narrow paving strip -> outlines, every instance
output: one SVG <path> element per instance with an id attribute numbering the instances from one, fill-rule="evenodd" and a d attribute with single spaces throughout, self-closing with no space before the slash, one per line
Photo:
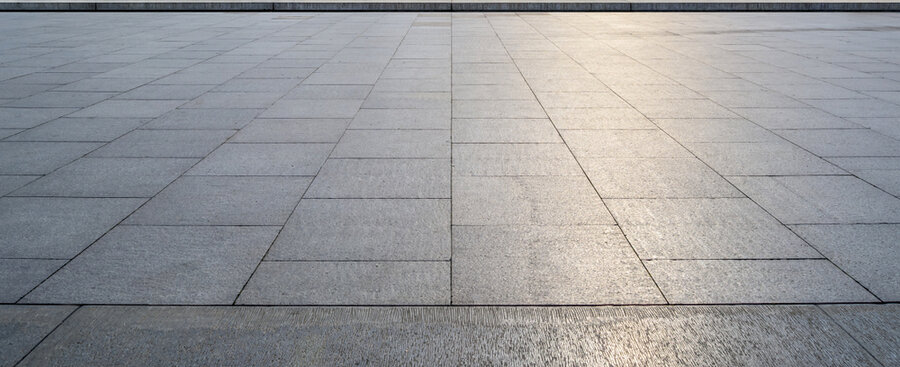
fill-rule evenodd
<path id="1" fill-rule="evenodd" d="M 890 13 L 762 14 L 409 13 L 0 13 L 0 347 L 0 365 L 347 364 L 828 365 L 891 365 L 900 363 L 900 310 L 900 43 L 900 15 Z"/>

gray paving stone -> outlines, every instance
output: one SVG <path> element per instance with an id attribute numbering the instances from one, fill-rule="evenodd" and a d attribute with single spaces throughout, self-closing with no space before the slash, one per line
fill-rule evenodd
<path id="1" fill-rule="evenodd" d="M 884 305 L 825 305 L 819 306 L 829 315 L 883 365 L 894 365 L 900 362 L 900 354 L 898 350 L 900 346 L 900 325 L 897 317 L 898 305 L 894 304 Z"/>
<path id="2" fill-rule="evenodd" d="M 450 129 L 451 115 L 449 110 L 443 109 L 364 109 L 360 109 L 350 124 L 350 129 Z"/>
<path id="3" fill-rule="evenodd" d="M 263 262 L 250 280 L 238 299 L 237 304 L 299 304 L 316 305 L 339 304 L 378 305 L 445 305 L 450 303 L 450 262 L 440 261 L 438 262 Z"/>
<path id="4" fill-rule="evenodd" d="M 61 118 L 43 124 L 37 127 L 28 130 L 7 139 L 7 141 L 59 141 L 82 142 L 107 142 L 115 139 L 142 125 L 147 120 L 139 119 L 107 118 Z"/>
<path id="5" fill-rule="evenodd" d="M 46 174 L 77 159 L 102 145 L 98 143 L 45 142 L 0 142 L 0 174 L 33 175 Z"/>
<path id="6" fill-rule="evenodd" d="M 581 168 L 568 149 L 564 144 L 456 144 L 453 149 L 454 175 L 467 176 L 579 176 L 583 175 Z"/>
<path id="7" fill-rule="evenodd" d="M 231 108 L 242 109 L 259 109 L 266 108 L 272 105 L 284 93 L 258 92 L 208 92 L 193 100 L 184 104 L 181 108 L 190 109 L 194 108 L 209 109 Z"/>
<path id="8" fill-rule="evenodd" d="M 81 108 L 89 106 L 107 99 L 115 95 L 114 93 L 97 93 L 75 92 L 54 92 L 53 91 L 36 94 L 26 98 L 19 99 L 12 103 L 8 103 L 3 106 L 12 107 L 23 107 L 60 108 Z"/>
<path id="9" fill-rule="evenodd" d="M 533 100 L 535 97 L 534 93 L 528 88 L 513 88 L 507 85 L 467 85 L 452 85 L 452 98 L 454 101 L 461 100 Z"/>
<path id="10" fill-rule="evenodd" d="M 4 129 L 0 128 L 0 140 L 1 140 L 10 136 L 12 136 L 21 132 L 25 130 L 23 129 Z"/>
<path id="11" fill-rule="evenodd" d="M 306 198 L 450 198 L 450 159 L 329 159 L 324 165 L 306 194 Z"/>
<path id="12" fill-rule="evenodd" d="M 453 103 L 452 108 L 453 118 L 498 118 L 502 119 L 515 118 L 548 118 L 540 104 L 535 100 L 528 101 L 514 100 L 460 100 Z"/>
<path id="13" fill-rule="evenodd" d="M 78 307 L 72 306 L 37 306 L 4 305 L 0 307 L 0 366 L 14 366 L 23 358 L 74 311 Z"/>
<path id="14" fill-rule="evenodd" d="M 86 306 L 79 310 L 24 361 L 23 365 L 79 364 L 84 365 L 111 364 L 121 365 L 212 364 L 272 365 L 321 363 L 334 364 L 374 363 L 379 364 L 463 364 L 474 359 L 489 364 L 547 365 L 562 360 L 591 365 L 639 366 L 677 364 L 694 365 L 738 365 L 742 364 L 810 366 L 833 365 L 878 366 L 878 362 L 816 306 L 759 306 L 593 307 L 586 308 L 482 307 L 345 308 L 333 307 L 186 307 Z M 518 348 L 526 344 L 535 353 L 523 353 Z M 848 314 L 862 307 L 881 307 L 852 305 Z M 706 348 L 708 353 L 686 352 Z M 885 317 L 893 317 L 896 312 L 888 310 Z M 199 337 L 205 341 L 201 347 L 195 342 Z M 553 343 L 534 342 L 553 338 Z M 159 356 L 167 356 L 167 361 L 159 361 Z M 268 353 L 257 353 L 264 346 Z M 85 350 L 84 345 L 97 346 Z"/>
<path id="15" fill-rule="evenodd" d="M 627 101 L 631 104 L 639 111 L 649 118 L 692 118 L 696 119 L 709 118 L 732 118 L 737 117 L 733 112 L 712 101 L 704 99 L 652 100 L 654 99 L 640 99 Z"/>
<path id="16" fill-rule="evenodd" d="M 267 256 L 268 260 L 450 260 L 450 200 L 402 199 L 304 199 L 287 223 Z"/>
<path id="17" fill-rule="evenodd" d="M 876 132 L 896 139 L 900 139 L 900 118 L 851 118 L 849 120 L 861 126 L 869 128 Z"/>
<path id="18" fill-rule="evenodd" d="M 896 157 L 850 157 L 846 158 L 829 158 L 829 161 L 877 187 L 895 196 L 900 196 L 900 158 Z"/>
<path id="19" fill-rule="evenodd" d="M 229 142 L 254 143 L 337 143 L 347 127 L 349 120 L 343 119 L 258 119 L 250 123 L 231 138 Z"/>
<path id="20" fill-rule="evenodd" d="M 372 89 L 372 85 L 307 85 L 303 84 L 293 89 L 282 98 L 286 100 L 297 99 L 320 99 L 327 100 L 340 99 L 361 100 L 366 98 Z"/>
<path id="21" fill-rule="evenodd" d="M 296 79 L 286 78 L 235 78 L 214 88 L 213 91 L 218 92 L 266 92 L 277 93 L 278 97 L 291 90 L 298 85 L 300 81 Z M 204 102 L 213 102 L 209 99 L 200 99 Z M 262 101 L 263 97 L 258 99 Z"/>
<path id="22" fill-rule="evenodd" d="M 820 254 L 748 199 L 735 198 L 731 199 L 613 199 L 605 200 L 610 210 L 642 259 L 742 259 L 821 258 Z"/>
<path id="23" fill-rule="evenodd" d="M 454 143 L 560 143 L 562 140 L 551 122 L 546 119 L 453 119 L 452 139 Z"/>
<path id="24" fill-rule="evenodd" d="M 168 130 L 135 130 L 98 149 L 90 154 L 90 157 L 121 157 L 144 158 L 156 157 L 165 158 L 203 158 L 234 134 L 234 130 L 194 130 L 190 131 Z"/>
<path id="25" fill-rule="evenodd" d="M 446 130 L 348 130 L 344 134 L 331 156 L 337 158 L 450 158 L 450 132 Z"/>
<path id="26" fill-rule="evenodd" d="M 649 158 L 666 158 L 691 157 L 690 152 L 659 130 L 566 130 L 561 132 L 563 138 L 577 158 L 597 157 L 620 158 L 644 157 Z"/>
<path id="27" fill-rule="evenodd" d="M 270 144 L 257 144 L 245 143 L 237 144 L 227 143 L 219 147 L 187 173 L 191 175 L 238 175 L 261 176 L 271 175 L 282 176 L 314 176 L 325 161 L 332 149 L 333 144 Z"/>
<path id="28" fill-rule="evenodd" d="M 859 223 L 900 223 L 900 200 L 852 176 L 787 176 L 783 177 L 732 177 L 728 179 L 752 199 L 785 224 L 840 223 L 848 224 Z"/>
<path id="29" fill-rule="evenodd" d="M 900 301 L 900 273 L 897 266 L 900 255 L 896 250 L 896 245 L 900 239 L 900 225 L 809 225 L 791 226 L 796 232 L 843 270 L 884 301 Z"/>
<path id="30" fill-rule="evenodd" d="M 278 227 L 250 227 L 118 226 L 23 299 L 25 303 L 177 304 L 231 304 L 235 299 L 265 253 L 278 231 Z"/>
<path id="31" fill-rule="evenodd" d="M 653 121 L 664 131 L 680 142 L 715 142 L 719 143 L 732 142 L 761 142 L 779 140 L 776 135 L 746 120 L 740 119 L 658 119 Z"/>
<path id="32" fill-rule="evenodd" d="M 743 197 L 743 195 L 724 179 L 696 158 L 583 158 L 579 161 L 591 182 L 603 198 L 648 198 L 661 197 L 665 198 L 688 197 Z"/>
<path id="33" fill-rule="evenodd" d="M 239 129 L 243 128 L 251 122 L 262 110 L 258 109 L 244 109 L 219 108 L 215 109 L 177 109 L 155 119 L 146 124 L 141 128 L 148 129 Z"/>
<path id="34" fill-rule="evenodd" d="M 662 296 L 621 233 L 615 226 L 454 226 L 453 231 L 453 304 L 510 304 L 514 305 L 537 304 L 654 304 L 664 303 Z"/>
<path id="35" fill-rule="evenodd" d="M 5 258 L 42 258 L 61 259 L 72 258 L 141 205 L 146 199 L 70 198 L 15 198 L 5 197 L 0 199 L 0 257 Z"/>
<path id="36" fill-rule="evenodd" d="M 53 120 L 62 116 L 67 115 L 78 110 L 75 108 L 20 108 L 0 107 L 0 128 L 9 129 L 13 128 L 18 129 L 28 129 L 39 125 L 45 122 Z"/>
<path id="37" fill-rule="evenodd" d="M 0 259 L 0 273 L 5 281 L 0 286 L 0 302 L 9 303 L 14 303 L 48 277 L 60 267 L 66 263 L 66 260 L 23 259 Z"/>
<path id="38" fill-rule="evenodd" d="M 889 137 L 867 129 L 837 129 L 831 130 L 822 129 L 818 130 L 792 130 L 778 131 L 779 135 L 819 156 L 841 156 L 845 157 L 854 156 L 900 156 L 900 140 Z"/>
<path id="39" fill-rule="evenodd" d="M 453 197 L 454 201 L 453 220 L 454 225 L 573 225 L 612 224 L 613 220 L 598 196 L 585 178 L 569 176 L 495 177 L 466 177 L 458 176 L 453 179 Z"/>
<path id="40" fill-rule="evenodd" d="M 213 88 L 216 85 L 144 85 L 117 96 L 114 99 L 135 100 L 190 100 L 198 97 Z"/>
<path id="41" fill-rule="evenodd" d="M 11 194 L 15 196 L 51 196 L 74 197 L 152 197 L 196 163 L 198 159 L 162 158 L 82 158 L 62 168 L 27 185 Z"/>
<path id="42" fill-rule="evenodd" d="M 259 117 L 264 118 L 353 118 L 359 109 L 363 101 L 361 100 L 346 100 L 295 99 L 291 100 L 279 100 L 261 114 Z"/>
<path id="43" fill-rule="evenodd" d="M 771 91 L 704 91 L 703 94 L 711 100 L 723 106 L 730 108 L 752 107 L 755 108 L 800 108 L 807 107 L 805 104 L 795 99 L 779 93 Z"/>
<path id="44" fill-rule="evenodd" d="M 859 117 L 900 117 L 900 106 L 892 103 L 876 99 L 831 99 L 829 100 L 805 100 L 805 102 L 824 111 L 840 117 L 848 118 Z"/>
<path id="45" fill-rule="evenodd" d="M 786 141 L 779 140 L 762 142 L 732 143 L 684 143 L 696 156 L 722 175 L 798 175 L 821 174 L 841 174 L 846 172 L 832 164 Z"/>
<path id="46" fill-rule="evenodd" d="M 656 260 L 643 262 L 670 303 L 681 304 L 726 303 L 812 303 L 837 302 L 872 302 L 877 300 L 874 296 L 827 260 Z"/>
<path id="47" fill-rule="evenodd" d="M 857 128 L 860 126 L 849 121 L 818 109 L 810 108 L 735 108 L 735 112 L 767 129 L 807 129 L 830 128 Z"/>
<path id="48" fill-rule="evenodd" d="M 561 129 L 656 129 L 657 127 L 646 118 L 643 114 L 632 108 L 548 108 L 547 112 L 556 127 Z"/>
<path id="49" fill-rule="evenodd" d="M 40 176 L 12 175 L 0 175 L 0 196 L 3 196 L 15 190 L 40 177 Z"/>
<path id="50" fill-rule="evenodd" d="M 170 111 L 186 102 L 182 100 L 107 100 L 83 109 L 68 115 L 70 117 L 102 117 L 125 118 L 156 118 Z"/>
<path id="51" fill-rule="evenodd" d="M 363 108 L 376 109 L 397 109 L 401 108 L 408 109 L 449 109 L 451 105 L 450 100 L 450 93 L 442 92 L 390 92 L 374 91 L 368 95 L 362 106 Z"/>

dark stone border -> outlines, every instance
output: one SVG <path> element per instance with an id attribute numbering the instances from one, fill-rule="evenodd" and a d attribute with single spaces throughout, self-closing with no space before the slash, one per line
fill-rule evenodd
<path id="1" fill-rule="evenodd" d="M 210 2 L 0 2 L 0 11 L 446 11 L 476 11 L 480 12 L 499 11 L 596 11 L 631 12 L 817 12 L 853 12 L 900 11 L 900 2 L 780 2 L 776 3 L 762 2 L 565 2 L 472 2 L 464 3 L 442 2 L 389 1 L 375 2 L 223 2 L 208 1 Z"/>

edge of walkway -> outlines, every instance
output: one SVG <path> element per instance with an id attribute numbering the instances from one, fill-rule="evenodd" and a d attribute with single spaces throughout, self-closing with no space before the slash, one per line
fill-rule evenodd
<path id="1" fill-rule="evenodd" d="M 48 1 L 44 2 L 0 2 L 0 11 L 193 11 L 407 11 L 457 11 L 461 12 L 470 11 L 484 12 L 495 11 L 574 11 L 645 12 L 873 12 L 900 11 L 900 2 L 685 2 L 573 2 L 562 1 L 540 2 L 516 1 L 509 2 L 385 1 L 354 1 L 338 2 L 304 1 L 266 2 L 209 1 L 171 2 L 79 1 Z"/>

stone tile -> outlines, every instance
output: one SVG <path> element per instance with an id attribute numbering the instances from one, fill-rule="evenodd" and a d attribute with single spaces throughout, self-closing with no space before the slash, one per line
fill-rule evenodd
<path id="1" fill-rule="evenodd" d="M 247 227 L 119 226 L 111 231 L 27 296 L 23 303 L 134 304 L 231 304 L 235 299 L 265 253 L 278 231 L 278 227 Z"/>
<path id="2" fill-rule="evenodd" d="M 735 108 L 734 111 L 745 118 L 767 129 L 808 129 L 831 128 L 857 128 L 860 126 L 849 121 L 818 109 L 812 108 Z"/>
<path id="3" fill-rule="evenodd" d="M 91 153 L 90 157 L 122 157 L 145 158 L 155 157 L 166 158 L 202 158 L 209 154 L 233 134 L 234 130 L 195 130 L 189 131 L 167 130 L 135 130 Z"/>
<path id="4" fill-rule="evenodd" d="M 303 192 L 309 184 L 311 178 L 299 177 L 214 177 L 186 176 L 178 179 L 148 202 L 124 222 L 128 224 L 153 225 L 283 225 L 299 200 Z"/>
<path id="5" fill-rule="evenodd" d="M 524 176 L 520 177 L 453 177 L 453 197 L 454 201 L 453 222 L 456 225 L 568 225 L 613 224 L 613 220 L 598 196 L 585 178 L 569 176 Z"/>
<path id="6" fill-rule="evenodd" d="M 177 109 L 151 121 L 141 128 L 148 129 L 239 129 L 243 128 L 251 122 L 262 110 L 256 109 L 241 109 L 220 108 L 216 109 Z"/>
<path id="7" fill-rule="evenodd" d="M 778 131 L 779 135 L 819 156 L 900 156 L 900 140 L 889 137 L 867 129 L 842 129 L 826 130 L 790 130 Z"/>
<path id="8" fill-rule="evenodd" d="M 344 100 L 297 99 L 293 100 L 279 100 L 261 114 L 259 117 L 264 118 L 353 118 L 359 109 L 363 101 L 361 100 Z"/>
<path id="9" fill-rule="evenodd" d="M 46 123 L 7 139 L 7 141 L 59 141 L 82 142 L 106 142 L 111 141 L 141 126 L 147 120 L 137 119 L 107 118 L 61 118 Z"/>
<path id="10" fill-rule="evenodd" d="M 340 99 L 361 100 L 366 98 L 372 89 L 372 85 L 301 85 L 288 92 L 283 98 L 287 100 L 296 99 L 318 99 L 329 100 Z"/>
<path id="11" fill-rule="evenodd" d="M 78 110 L 75 108 L 12 108 L 0 107 L 0 128 L 7 129 L 28 129 L 71 113 Z"/>
<path id="12" fill-rule="evenodd" d="M 119 95 L 114 99 L 133 100 L 190 100 L 198 97 L 213 88 L 216 85 L 144 85 Z"/>
<path id="13" fill-rule="evenodd" d="M 659 130 L 566 130 L 561 132 L 563 138 L 573 152 L 576 157 L 581 158 L 593 157 L 626 158 L 636 157 L 657 158 L 691 157 L 691 154 L 674 140 Z"/>
<path id="14" fill-rule="evenodd" d="M 453 119 L 453 125 L 452 138 L 454 143 L 558 143 L 562 141 L 553 124 L 548 119 Z"/>
<path id="15" fill-rule="evenodd" d="M 537 92 L 537 97 L 544 108 L 628 108 L 629 106 L 626 102 L 613 93 L 603 92 Z"/>
<path id="16" fill-rule="evenodd" d="M 286 78 L 236 78 L 217 86 L 212 90 L 215 92 L 255 92 L 253 93 L 266 92 L 277 93 L 278 98 L 298 85 L 300 81 L 296 79 Z M 212 102 L 212 100 L 206 99 L 202 102 Z M 263 100 L 260 94 L 256 99 Z"/>
<path id="17" fill-rule="evenodd" d="M 450 163 L 448 159 L 328 159 L 306 194 L 305 198 L 450 198 Z"/>
<path id="18" fill-rule="evenodd" d="M 863 127 L 869 128 L 876 132 L 896 139 L 900 139 L 900 118 L 852 118 L 851 121 Z"/>
<path id="19" fill-rule="evenodd" d="M 325 161 L 332 149 L 333 144 L 258 144 L 244 143 L 238 144 L 228 143 L 221 146 L 200 162 L 187 173 L 191 175 L 235 175 L 264 176 L 268 175 L 283 176 L 314 176 Z"/>
<path id="20" fill-rule="evenodd" d="M 370 305 L 445 305 L 450 303 L 450 269 L 449 262 L 263 262 L 239 297 L 238 304 L 293 304 L 316 305 L 341 304 Z"/>
<path id="21" fill-rule="evenodd" d="M 370 93 L 362 105 L 363 108 L 374 109 L 449 109 L 451 105 L 450 100 L 450 93 L 442 92 L 386 92 L 377 91 Z"/>
<path id="22" fill-rule="evenodd" d="M 454 118 L 498 118 L 502 119 L 515 118 L 548 118 L 540 104 L 535 100 L 528 101 L 514 100 L 460 100 L 454 102 L 452 106 L 452 113 Z"/>
<path id="23" fill-rule="evenodd" d="M 590 365 L 646 366 L 671 364 L 673 360 L 686 365 L 739 365 L 743 364 L 809 366 L 833 365 L 878 366 L 878 362 L 816 306 L 756 306 L 523 307 L 432 307 L 410 308 L 362 307 L 192 307 L 86 306 L 78 311 L 21 363 L 26 366 L 65 364 L 88 365 L 152 365 L 165 355 L 169 364 L 195 364 L 201 360 L 211 364 L 226 364 L 236 361 L 249 365 L 311 364 L 320 361 L 331 364 L 351 364 L 366 360 L 395 365 L 412 361 L 432 366 L 446 362 L 448 357 L 440 353 L 424 353 L 422 345 L 438 345 L 454 354 L 453 362 L 464 363 L 474 357 L 491 364 L 544 365 L 563 360 Z M 877 330 L 886 330 L 889 336 L 896 329 L 882 323 Z M 518 347 L 527 343 L 534 353 L 521 353 Z M 888 310 L 885 317 L 896 319 L 894 310 Z M 553 343 L 536 343 L 532 341 L 553 339 Z M 203 339 L 202 347 L 188 347 Z M 886 307 L 857 305 L 832 307 Z M 705 349 L 705 353 L 687 353 Z"/>
<path id="24" fill-rule="evenodd" d="M 829 158 L 828 160 L 838 166 L 850 172 L 869 183 L 895 196 L 900 196 L 900 157 L 851 157 L 849 158 Z"/>
<path id="25" fill-rule="evenodd" d="M 562 227 L 540 226 L 454 226 L 453 231 L 453 304 L 510 304 L 514 305 L 537 304 L 641 304 L 664 303 L 662 296 L 621 233 L 615 226 L 568 226 Z"/>
<path id="26" fill-rule="evenodd" d="M 15 102 L 6 104 L 3 106 L 14 107 L 64 108 L 82 108 L 87 107 L 107 99 L 115 95 L 114 93 L 98 93 L 76 92 L 57 92 L 49 91 L 36 94 L 26 98 L 16 100 Z"/>
<path id="27" fill-rule="evenodd" d="M 0 196 L 3 196 L 9 193 L 14 191 L 19 188 L 40 177 L 40 176 L 12 175 L 0 175 Z"/>
<path id="28" fill-rule="evenodd" d="M 211 109 L 229 108 L 242 109 L 262 109 L 270 106 L 281 97 L 282 93 L 248 92 L 208 92 L 193 100 L 184 104 L 181 108 L 194 109 L 192 108 Z"/>
<path id="29" fill-rule="evenodd" d="M 784 177 L 733 177 L 729 180 L 767 211 L 786 224 L 835 223 L 900 223 L 900 200 L 852 176 L 786 176 Z"/>
<path id="30" fill-rule="evenodd" d="M 796 175 L 819 174 L 841 174 L 846 172 L 816 156 L 786 141 L 780 140 L 773 141 L 741 143 L 689 143 L 685 144 L 696 156 L 722 175 Z"/>
<path id="31" fill-rule="evenodd" d="M 348 130 L 344 134 L 331 156 L 337 158 L 450 158 L 450 132 L 446 130 Z"/>
<path id="32" fill-rule="evenodd" d="M 804 102 L 831 114 L 841 117 L 848 118 L 859 117 L 863 118 L 868 117 L 900 117 L 900 106 L 892 103 L 876 99 L 824 99 L 822 100 L 805 100 Z"/>
<path id="33" fill-rule="evenodd" d="M 70 315 L 78 307 L 74 306 L 39 306 L 1 305 L 0 310 L 0 365 L 7 366 L 14 366 Z"/>
<path id="34" fill-rule="evenodd" d="M 603 198 L 651 198 L 658 197 L 665 198 L 688 197 L 742 197 L 743 195 L 724 179 L 696 158 L 582 158 L 580 163 L 591 182 Z"/>
<path id="35" fill-rule="evenodd" d="M 578 163 L 564 144 L 456 144 L 453 149 L 454 175 L 467 176 L 580 176 L 584 175 Z"/>
<path id="36" fill-rule="evenodd" d="M 350 129 L 450 129 L 450 111 L 447 109 L 360 109 L 350 124 Z"/>
<path id="37" fill-rule="evenodd" d="M 196 163 L 197 159 L 163 158 L 83 158 L 29 184 L 11 194 L 17 196 L 52 196 L 75 197 L 152 197 Z"/>
<path id="38" fill-rule="evenodd" d="M 107 100 L 83 109 L 68 115 L 70 117 L 101 117 L 124 118 L 156 118 L 170 111 L 186 102 L 182 100 Z"/>
<path id="39" fill-rule="evenodd" d="M 771 91 L 704 91 L 703 94 L 711 100 L 726 107 L 733 108 L 751 107 L 754 108 L 800 108 L 807 107 L 805 104 L 783 94 Z"/>
<path id="40" fill-rule="evenodd" d="M 0 259 L 0 274 L 4 280 L 0 285 L 0 302 L 7 303 L 15 303 L 22 297 L 43 281 L 59 268 L 66 263 L 66 260 L 22 259 Z"/>
<path id="41" fill-rule="evenodd" d="M 79 158 L 102 145 L 97 143 L 49 142 L 0 142 L 0 174 L 29 175 L 35 175 L 46 174 Z"/>
<path id="42" fill-rule="evenodd" d="M 547 112 L 556 127 L 560 129 L 655 129 L 658 128 L 640 112 L 632 108 L 548 108 Z"/>
<path id="43" fill-rule="evenodd" d="M 703 99 L 682 99 L 663 100 L 641 99 L 627 101 L 646 116 L 653 119 L 660 118 L 690 118 L 694 119 L 713 118 L 733 118 L 737 117 L 733 112 L 712 101 Z"/>
<path id="44" fill-rule="evenodd" d="M 897 351 L 900 347 L 900 323 L 897 318 L 898 304 L 886 304 L 884 305 L 825 305 L 819 306 L 868 351 L 884 366 L 893 365 L 900 363 L 900 355 Z"/>
<path id="45" fill-rule="evenodd" d="M 337 143 L 347 127 L 349 120 L 343 119 L 258 119 L 243 128 L 231 138 L 229 142 L 254 143 Z"/>
<path id="46" fill-rule="evenodd" d="M 4 129 L 0 128 L 0 140 L 17 134 L 25 130 L 23 129 Z"/>
<path id="47" fill-rule="evenodd" d="M 72 258 L 141 205 L 146 199 L 70 198 L 15 198 L 5 197 L 0 199 L 0 247 L 0 258 L 40 258 L 63 259 Z"/>
<path id="48" fill-rule="evenodd" d="M 287 223 L 267 256 L 268 260 L 450 260 L 450 200 L 407 199 L 304 199 Z"/>
<path id="49" fill-rule="evenodd" d="M 895 247 L 900 237 L 900 225 L 881 224 L 883 225 L 809 225 L 791 226 L 795 231 L 839 267 L 884 301 L 893 302 L 900 300 L 900 272 L 898 266 L 900 255 Z"/>
<path id="50" fill-rule="evenodd" d="M 660 128 L 680 142 L 716 142 L 720 143 L 731 142 L 765 142 L 779 139 L 776 135 L 757 125 L 742 119 L 659 119 L 654 121 Z"/>
<path id="51" fill-rule="evenodd" d="M 505 85 L 452 85 L 452 97 L 454 101 L 461 100 L 533 100 L 535 97 L 534 93 L 528 88 L 516 88 Z"/>
<path id="52" fill-rule="evenodd" d="M 830 262 L 826 260 L 656 260 L 643 262 L 670 303 L 681 304 L 722 303 L 814 303 L 837 302 L 870 302 L 878 300 Z"/>
<path id="53" fill-rule="evenodd" d="M 746 198 L 728 199 L 608 199 L 606 203 L 637 253 L 644 259 L 743 259 L 820 258 L 821 255 L 754 203 Z"/>

